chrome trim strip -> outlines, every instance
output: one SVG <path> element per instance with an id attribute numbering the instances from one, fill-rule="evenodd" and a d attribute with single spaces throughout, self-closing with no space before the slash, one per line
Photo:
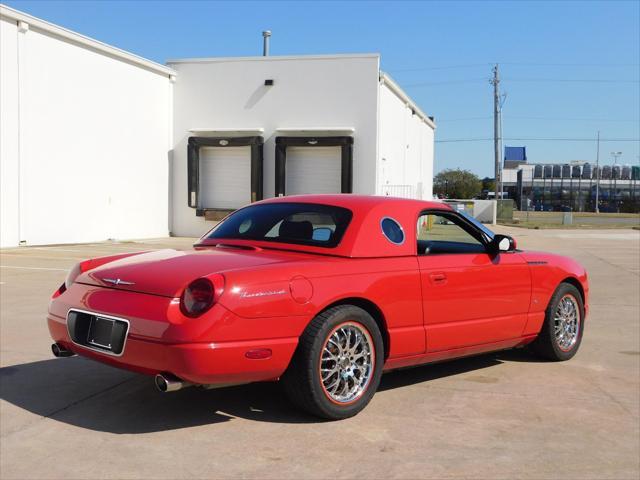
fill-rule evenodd
<path id="1" fill-rule="evenodd" d="M 112 356 L 120 357 L 124 354 L 130 328 L 130 321 L 124 318 L 99 313 L 75 308 L 70 308 L 67 313 L 65 318 L 66 322 L 67 332 L 72 343 L 75 345 L 85 349 Z M 126 329 L 121 353 L 117 354 L 111 351 L 97 348 L 75 342 L 69 330 L 68 317 L 72 311 L 75 312 L 91 315 L 98 317 L 125 322 L 127 326 Z"/>

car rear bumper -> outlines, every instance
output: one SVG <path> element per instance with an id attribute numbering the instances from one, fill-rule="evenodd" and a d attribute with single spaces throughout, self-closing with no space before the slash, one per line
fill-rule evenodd
<path id="1" fill-rule="evenodd" d="M 91 349 L 73 342 L 67 330 L 66 318 L 50 313 L 47 317 L 48 327 L 53 340 L 79 355 L 113 366 L 145 374 L 169 373 L 183 380 L 196 384 L 217 384 L 244 383 L 276 379 L 282 375 L 286 369 L 298 343 L 298 337 L 290 337 L 261 340 L 189 343 L 163 343 L 129 334 L 124 350 L 120 356 L 116 356 Z M 272 352 L 268 358 L 248 358 L 247 353 L 259 350 L 264 354 L 265 350 Z"/>

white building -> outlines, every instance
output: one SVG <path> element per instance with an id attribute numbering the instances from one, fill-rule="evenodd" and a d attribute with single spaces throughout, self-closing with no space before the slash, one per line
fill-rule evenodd
<path id="1" fill-rule="evenodd" d="M 168 61 L 169 65 L 178 73 L 174 91 L 174 140 L 172 179 L 172 233 L 178 235 L 201 235 L 207 228 L 206 219 L 216 219 L 252 201 L 279 195 L 314 193 L 356 193 L 428 198 L 432 197 L 434 123 L 409 99 L 391 79 L 379 70 L 379 56 L 375 54 L 345 55 L 194 59 Z"/>
<path id="2" fill-rule="evenodd" d="M 432 197 L 434 122 L 387 76 L 380 71 L 378 54 L 174 60 L 163 66 L 0 5 L 0 84 L 1 246 L 86 242 L 114 239 L 163 237 L 168 234 L 198 236 L 206 232 L 217 218 L 252 201 L 276 195 L 346 192 L 426 198 Z"/>
<path id="3" fill-rule="evenodd" d="M 168 153 L 171 148 L 172 71 L 168 68 L 0 5 L 0 245 L 4 247 L 42 244 L 88 242 L 100 240 L 167 236 L 168 232 Z"/>

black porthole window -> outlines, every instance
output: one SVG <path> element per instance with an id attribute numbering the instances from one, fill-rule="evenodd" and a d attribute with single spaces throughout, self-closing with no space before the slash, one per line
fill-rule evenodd
<path id="1" fill-rule="evenodd" d="M 397 245 L 401 245 L 404 241 L 405 237 L 403 229 L 397 221 L 388 217 L 386 217 L 381 220 L 381 225 L 382 231 L 385 237 L 392 243 Z"/>

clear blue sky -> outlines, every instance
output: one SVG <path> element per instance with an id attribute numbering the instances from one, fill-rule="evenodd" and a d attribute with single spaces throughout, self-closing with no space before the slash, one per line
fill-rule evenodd
<path id="1" fill-rule="evenodd" d="M 428 114 L 437 117 L 436 171 L 446 168 L 467 168 L 483 176 L 493 174 L 492 141 L 470 141 L 448 142 L 444 140 L 492 138 L 491 62 L 501 63 L 502 87 L 507 94 L 503 117 L 504 138 L 526 138 L 531 140 L 505 140 L 505 145 L 526 145 L 530 162 L 595 161 L 596 146 L 594 142 L 535 140 L 595 138 L 599 129 L 603 139 L 640 139 L 640 2 L 516 2 L 206 2 L 143 2 L 111 1 L 95 2 L 19 1 L 7 0 L 2 3 L 163 64 L 169 58 L 260 55 L 263 29 L 272 29 L 272 55 L 375 52 L 382 54 L 382 69 L 391 74 Z M 610 151 L 623 151 L 622 163 L 639 164 L 640 145 L 639 141 L 609 141 L 601 143 L 601 160 L 611 161 Z"/>

